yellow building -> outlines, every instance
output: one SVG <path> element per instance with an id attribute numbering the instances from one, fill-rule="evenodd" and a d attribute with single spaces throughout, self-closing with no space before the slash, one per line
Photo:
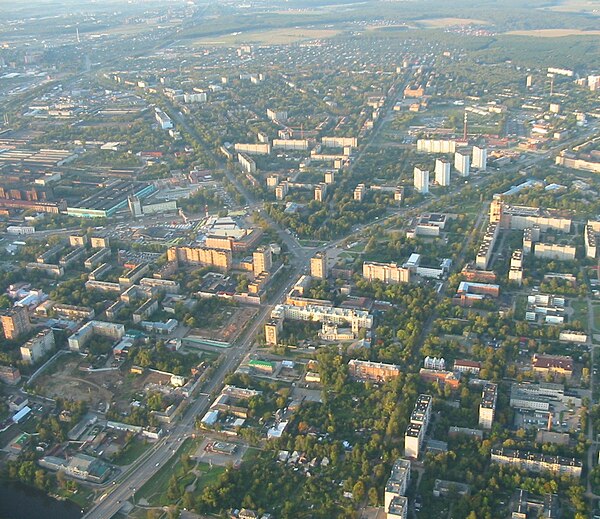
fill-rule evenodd
<path id="1" fill-rule="evenodd" d="M 184 265 L 189 264 L 196 264 L 206 266 L 212 266 L 226 272 L 232 269 L 232 254 L 230 250 L 214 249 L 203 247 L 170 247 L 167 252 L 167 257 L 168 261 L 174 261 Z"/>

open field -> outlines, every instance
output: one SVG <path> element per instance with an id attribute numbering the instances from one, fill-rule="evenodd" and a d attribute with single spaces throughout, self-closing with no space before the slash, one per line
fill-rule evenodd
<path id="1" fill-rule="evenodd" d="M 586 13 L 593 14 L 591 13 L 599 14 L 598 3 L 594 0 L 565 0 L 559 4 L 561 5 L 555 5 L 544 9 L 552 11 L 563 12 L 569 12 Z"/>
<path id="2" fill-rule="evenodd" d="M 600 35 L 600 30 L 593 30 L 583 31 L 579 29 L 540 29 L 536 30 L 521 30 L 506 32 L 505 35 L 528 36 L 546 38 L 550 38 L 572 36 L 596 36 Z"/>
<path id="3" fill-rule="evenodd" d="M 241 32 L 221 36 L 216 40 L 212 38 L 205 38 L 194 41 L 196 45 L 215 45 L 230 46 L 242 44 L 242 43 L 251 44 L 284 45 L 309 40 L 330 38 L 339 34 L 341 30 L 331 29 L 291 28 L 282 28 L 263 31 Z"/>
<path id="4" fill-rule="evenodd" d="M 463 25 L 491 25 L 488 21 L 478 19 L 462 18 L 457 18 L 449 17 L 447 18 L 437 18 L 420 20 L 416 23 L 423 26 L 433 28 L 440 28 Z"/>

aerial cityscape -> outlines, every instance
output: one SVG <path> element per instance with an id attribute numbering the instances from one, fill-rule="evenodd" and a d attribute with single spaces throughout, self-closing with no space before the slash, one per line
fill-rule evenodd
<path id="1" fill-rule="evenodd" d="M 0 519 L 419 519 L 600 519 L 600 0 L 421 0 L 34 0 L 0 4 Z"/>

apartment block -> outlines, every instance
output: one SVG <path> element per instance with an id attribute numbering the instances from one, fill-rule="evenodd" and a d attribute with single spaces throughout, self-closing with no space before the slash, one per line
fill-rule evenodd
<path id="1" fill-rule="evenodd" d="M 500 227 L 498 223 L 489 223 L 487 227 L 479 249 L 476 256 L 475 264 L 478 269 L 487 270 L 490 262 L 495 244 L 499 233 Z"/>
<path id="2" fill-rule="evenodd" d="M 547 259 L 554 259 L 562 261 L 571 261 L 575 259 L 576 247 L 569 245 L 563 245 L 551 243 L 544 243 L 540 242 L 535 244 L 534 249 L 534 256 Z"/>
<path id="3" fill-rule="evenodd" d="M 487 149 L 484 147 L 474 146 L 472 152 L 473 155 L 472 160 L 472 166 L 480 171 L 486 171 L 487 167 Z"/>
<path id="4" fill-rule="evenodd" d="M 410 268 L 406 268 L 393 263 L 363 262 L 363 277 L 370 281 L 379 280 L 386 284 L 410 283 L 411 277 L 411 272 Z"/>
<path id="5" fill-rule="evenodd" d="M 207 266 L 212 266 L 226 272 L 232 269 L 232 253 L 230 250 L 214 249 L 203 247 L 170 247 L 167 252 L 167 257 L 168 261 L 174 261 L 182 265 L 197 264 Z"/>
<path id="6" fill-rule="evenodd" d="M 356 201 L 362 202 L 363 201 L 366 194 L 366 188 L 365 184 L 360 183 L 362 184 L 358 184 L 353 193 L 353 199 Z"/>
<path id="7" fill-rule="evenodd" d="M 272 267 L 272 253 L 270 247 L 261 247 L 253 253 L 253 271 L 255 276 L 257 276 L 264 272 L 269 273 Z"/>
<path id="8" fill-rule="evenodd" d="M 125 327 L 121 324 L 94 320 L 86 323 L 76 332 L 69 337 L 68 341 L 69 347 L 71 351 L 82 351 L 85 345 L 94 334 L 113 339 L 115 342 L 121 339 L 125 333 Z"/>
<path id="9" fill-rule="evenodd" d="M 429 171 L 416 167 L 415 166 L 413 176 L 413 184 L 416 191 L 422 194 L 427 194 L 429 191 Z"/>
<path id="10" fill-rule="evenodd" d="M 491 449 L 491 461 L 496 463 L 513 465 L 525 470 L 536 473 L 549 472 L 558 475 L 564 475 L 580 479 L 583 465 L 581 461 L 574 458 L 547 455 L 528 451 L 522 451 L 503 448 Z"/>
<path id="11" fill-rule="evenodd" d="M 265 336 L 266 344 L 273 346 L 279 344 L 279 336 L 282 330 L 283 326 L 283 320 L 278 319 L 276 320 L 271 320 L 265 324 Z"/>
<path id="12" fill-rule="evenodd" d="M 404 455 L 408 458 L 413 458 L 417 459 L 420 455 L 426 432 L 431 415 L 432 403 L 432 399 L 431 395 L 421 394 L 418 398 L 410 418 L 410 422 L 406 430 L 404 439 L 405 439 Z"/>
<path id="13" fill-rule="evenodd" d="M 357 380 L 364 381 L 384 382 L 396 378 L 400 375 L 400 366 L 393 364 L 387 364 L 378 362 L 364 361 L 355 359 L 351 359 L 348 363 L 349 372 L 351 377 Z"/>
<path id="14" fill-rule="evenodd" d="M 32 338 L 23 345 L 21 346 L 20 350 L 21 356 L 23 361 L 29 364 L 34 364 L 41 360 L 45 355 L 54 350 L 55 344 L 54 332 L 49 328 L 40 331 Z"/>
<path id="15" fill-rule="evenodd" d="M 496 384 L 488 383 L 484 387 L 482 393 L 481 402 L 479 408 L 479 426 L 485 429 L 491 429 L 494 419 L 497 400 L 498 388 Z"/>
<path id="16" fill-rule="evenodd" d="M 435 166 L 435 182 L 439 185 L 445 187 L 449 186 L 450 182 L 451 164 L 447 160 L 441 159 L 436 159 Z"/>
<path id="17" fill-rule="evenodd" d="M 25 307 L 14 307 L 5 311 L 0 314 L 0 321 L 2 325 L 5 338 L 9 340 L 13 340 L 17 339 L 31 330 L 31 324 L 29 318 L 29 310 Z"/>
<path id="18" fill-rule="evenodd" d="M 457 171 L 461 177 L 468 177 L 470 174 L 470 155 L 467 151 L 463 150 L 464 151 L 456 151 L 454 157 L 454 166 Z"/>
<path id="19" fill-rule="evenodd" d="M 362 328 L 371 329 L 373 325 L 373 316 L 366 311 L 354 309 L 331 307 L 312 304 L 300 307 L 287 304 L 282 304 L 275 307 L 270 316 L 275 319 L 279 318 L 308 321 L 321 322 L 326 321 L 335 324 L 350 324 L 353 331 L 356 333 Z"/>
<path id="20" fill-rule="evenodd" d="M 411 473 L 411 464 L 410 460 L 400 458 L 394 463 L 388 480 L 385 487 L 384 504 L 385 510 L 388 510 L 394 497 L 403 496 L 405 495 L 410 481 Z"/>
<path id="21" fill-rule="evenodd" d="M 319 279 L 326 279 L 328 275 L 327 264 L 327 255 L 325 251 L 316 254 L 311 258 L 310 265 L 310 274 L 312 278 Z"/>

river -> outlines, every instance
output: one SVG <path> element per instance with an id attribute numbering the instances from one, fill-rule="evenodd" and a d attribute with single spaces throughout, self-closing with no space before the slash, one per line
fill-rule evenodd
<path id="1" fill-rule="evenodd" d="M 33 519 L 37 518 L 52 519 L 78 519 L 82 516 L 80 507 L 69 501 L 60 501 L 52 498 L 41 491 L 17 482 L 11 482 L 0 480 L 0 519 Z"/>

